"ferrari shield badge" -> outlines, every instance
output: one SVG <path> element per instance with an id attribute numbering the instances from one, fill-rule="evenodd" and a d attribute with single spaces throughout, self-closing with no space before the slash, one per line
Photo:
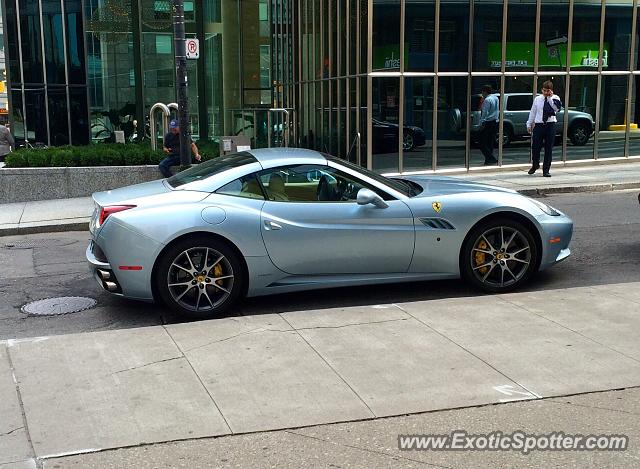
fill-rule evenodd
<path id="1" fill-rule="evenodd" d="M 438 213 L 440 213 L 442 208 L 442 204 L 439 202 L 433 202 L 432 205 L 433 210 Z"/>

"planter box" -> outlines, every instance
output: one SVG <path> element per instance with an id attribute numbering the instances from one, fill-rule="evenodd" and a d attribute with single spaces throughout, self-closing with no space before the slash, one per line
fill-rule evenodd
<path id="1" fill-rule="evenodd" d="M 103 191 L 162 178 L 156 164 L 147 166 L 111 166 L 89 167 L 45 168 L 28 168 L 0 169 L 0 204 L 20 202 L 81 197 L 88 197 L 94 192 Z"/>

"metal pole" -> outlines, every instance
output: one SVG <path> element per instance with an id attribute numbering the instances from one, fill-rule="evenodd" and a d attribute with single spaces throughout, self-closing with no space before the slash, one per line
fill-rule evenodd
<path id="1" fill-rule="evenodd" d="M 178 111 L 178 116 L 180 131 L 180 152 L 181 166 L 184 167 L 191 165 L 190 130 L 188 108 L 187 85 L 187 71 L 186 52 L 185 31 L 184 8 L 183 0 L 173 0 L 173 6 L 174 48 L 175 54 L 176 76 L 176 80 Z"/>

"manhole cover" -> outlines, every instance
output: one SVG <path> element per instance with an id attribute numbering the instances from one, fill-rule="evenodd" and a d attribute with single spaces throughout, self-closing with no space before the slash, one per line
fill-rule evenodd
<path id="1" fill-rule="evenodd" d="M 96 300 L 86 297 L 59 297 L 55 298 L 51 298 L 35 301 L 22 306 L 21 311 L 31 316 L 52 316 L 78 312 L 92 308 L 97 304 Z"/>
<path id="2" fill-rule="evenodd" d="M 75 240 L 71 240 L 59 239 L 51 238 L 53 239 L 33 239 L 21 240 L 4 244 L 3 247 L 7 249 L 29 249 L 43 247 L 43 248 L 50 247 L 57 247 L 66 246 L 72 244 L 76 242 Z"/>

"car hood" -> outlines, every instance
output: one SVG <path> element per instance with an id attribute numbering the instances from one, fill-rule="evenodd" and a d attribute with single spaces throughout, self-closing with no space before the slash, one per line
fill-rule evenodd
<path id="1" fill-rule="evenodd" d="M 123 204 L 144 205 L 178 202 L 198 201 L 210 195 L 208 192 L 186 191 L 188 190 L 173 191 L 162 179 L 101 192 L 93 193 L 93 199 L 98 205 L 103 206 Z"/>
<path id="2" fill-rule="evenodd" d="M 451 177 L 437 176 L 404 176 L 397 178 L 411 181 L 421 186 L 424 190 L 416 197 L 426 197 L 465 193 L 484 192 L 517 193 L 516 191 L 486 184 Z"/>

